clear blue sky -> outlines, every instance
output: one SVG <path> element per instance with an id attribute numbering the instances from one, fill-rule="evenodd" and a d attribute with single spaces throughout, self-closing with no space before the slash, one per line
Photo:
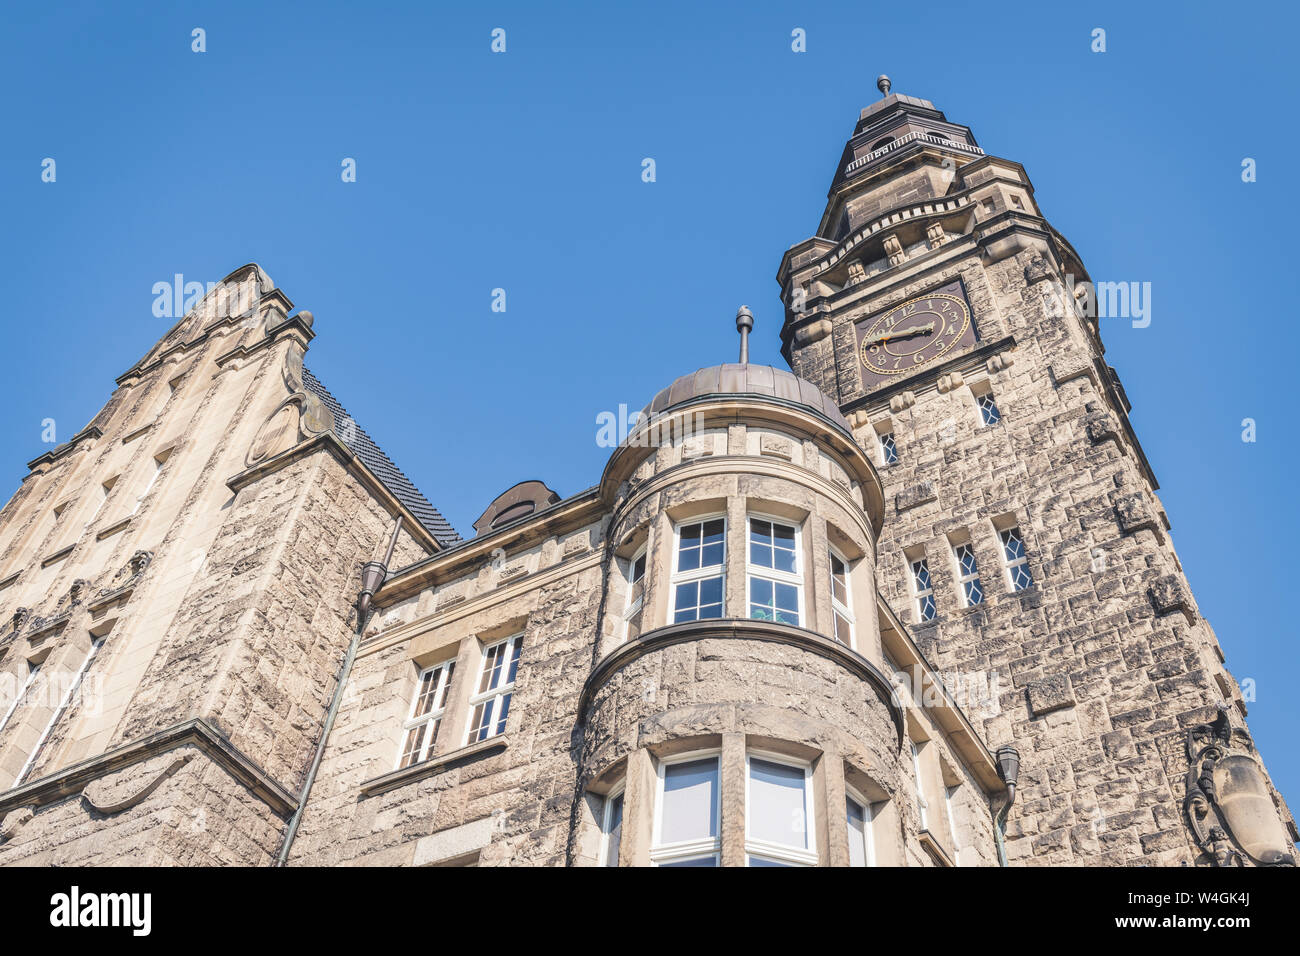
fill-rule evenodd
<path id="1" fill-rule="evenodd" d="M 308 364 L 463 534 L 494 495 L 519 479 L 539 477 L 566 496 L 596 482 L 608 451 L 595 444 L 597 413 L 642 405 L 675 375 L 734 356 L 734 310 L 744 301 L 756 312 L 753 359 L 779 366 L 776 270 L 783 250 L 814 232 L 839 154 L 881 71 L 893 76 L 895 91 L 930 98 L 992 153 L 1024 163 L 1047 215 L 1078 249 L 1094 277 L 1152 282 L 1152 325 L 1103 324 L 1103 334 L 1134 405 L 1133 420 L 1156 472 L 1184 568 L 1237 676 L 1258 683 L 1250 724 L 1283 791 L 1300 801 L 1296 632 L 1296 386 L 1291 226 L 1295 223 L 1295 8 L 1198 4 L 890 3 L 598 4 L 315 4 L 6 4 L 0 50 L 5 112 L 0 154 L 0 251 L 5 256 L 5 375 L 0 381 L 0 446 L 8 455 L 6 495 L 41 451 L 41 419 L 55 418 L 61 440 L 85 425 L 126 370 L 171 323 L 152 316 L 152 285 L 178 274 L 208 282 L 253 259 L 317 322 Z M 489 52 L 492 28 L 507 30 L 507 53 Z M 1258 160 L 1258 182 L 1241 182 L 1242 158 Z M 1094 27 L 1107 29 L 1107 53 L 1089 51 Z M 491 289 L 507 289 L 507 313 L 491 312 Z M 357 160 L 357 183 L 340 181 L 343 157 Z M 207 53 L 191 53 L 192 28 L 206 29 Z M 656 159 L 657 183 L 641 182 L 642 158 Z M 790 51 L 793 28 L 807 30 L 807 53 Z M 1257 420 L 1258 442 L 1240 441 L 1244 417 Z M 43 158 L 57 160 L 57 182 L 41 183 Z"/>

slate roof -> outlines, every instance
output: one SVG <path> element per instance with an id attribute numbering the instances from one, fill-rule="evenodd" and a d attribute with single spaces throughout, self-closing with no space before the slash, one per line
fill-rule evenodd
<path id="1" fill-rule="evenodd" d="M 303 367 L 303 386 L 322 401 L 334 415 L 336 423 L 335 433 L 387 488 L 420 522 L 442 547 L 449 547 L 461 541 L 461 537 L 451 525 L 355 421 L 309 369 Z M 343 427 L 347 421 L 353 422 L 354 428 Z"/>

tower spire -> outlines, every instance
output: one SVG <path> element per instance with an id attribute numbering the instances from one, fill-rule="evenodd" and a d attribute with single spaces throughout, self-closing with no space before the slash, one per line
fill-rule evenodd
<path id="1" fill-rule="evenodd" d="M 886 74 L 881 74 L 877 79 L 877 87 L 883 96 L 888 96 L 892 85 L 890 78 Z"/>
<path id="2" fill-rule="evenodd" d="M 736 315 L 736 327 L 740 335 L 740 349 L 739 360 L 740 364 L 748 364 L 748 335 L 754 324 L 753 315 L 746 305 L 742 305 Z"/>

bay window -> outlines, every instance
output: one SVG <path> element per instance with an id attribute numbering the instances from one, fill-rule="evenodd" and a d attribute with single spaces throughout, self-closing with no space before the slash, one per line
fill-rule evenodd
<path id="1" fill-rule="evenodd" d="M 746 861 L 748 866 L 809 866 L 817 864 L 817 853 L 811 842 L 811 823 L 813 819 L 811 769 L 809 765 L 767 755 L 749 754 L 747 758 L 746 827 Z"/>
<path id="2" fill-rule="evenodd" d="M 829 563 L 831 579 L 831 596 L 833 623 L 833 638 L 848 647 L 853 647 L 853 626 L 854 620 L 851 608 L 851 599 L 848 563 L 832 548 L 829 552 Z"/>
<path id="3" fill-rule="evenodd" d="M 673 623 L 723 617 L 725 572 L 725 517 L 716 517 L 680 525 L 676 533 L 676 546 L 672 579 Z"/>
<path id="4" fill-rule="evenodd" d="M 749 521 L 748 587 L 750 618 L 794 625 L 800 625 L 801 579 L 799 575 L 799 533 L 797 528 L 764 518 L 750 516 Z"/>
<path id="5" fill-rule="evenodd" d="M 720 865 L 719 792 L 720 788 L 719 755 L 715 753 L 706 756 L 694 755 L 660 761 L 658 772 L 658 790 L 651 861 L 656 866 L 679 867 L 715 867 Z"/>
<path id="6" fill-rule="evenodd" d="M 846 792 L 846 822 L 848 831 L 849 853 L 849 867 L 867 867 L 875 865 L 875 858 L 872 829 L 873 812 L 869 803 L 852 790 Z"/>
<path id="7" fill-rule="evenodd" d="M 644 605 L 644 580 L 647 558 L 644 546 L 631 560 L 628 567 L 627 596 L 624 613 L 623 626 L 623 640 L 632 640 L 640 635 L 642 620 L 642 612 Z"/>
<path id="8" fill-rule="evenodd" d="M 619 865 L 619 856 L 622 831 L 624 804 L 624 792 L 622 786 L 604 799 L 602 811 L 601 830 L 600 866 L 615 867 Z"/>

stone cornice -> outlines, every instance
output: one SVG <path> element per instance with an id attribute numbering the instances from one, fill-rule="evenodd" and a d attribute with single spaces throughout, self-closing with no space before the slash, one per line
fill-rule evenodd
<path id="1" fill-rule="evenodd" d="M 879 527 L 873 527 L 862 508 L 852 497 L 848 489 L 803 466 L 767 457 L 748 455 L 725 455 L 721 456 L 706 456 L 673 466 L 640 483 L 615 514 L 615 521 L 623 514 L 632 510 L 644 500 L 672 485 L 698 477 L 733 474 L 760 475 L 792 481 L 803 485 L 813 492 L 834 500 L 854 518 L 859 520 L 859 528 L 874 546 Z"/>
<path id="2" fill-rule="evenodd" d="M 383 793 L 469 761 L 502 752 L 508 747 L 508 741 L 505 737 L 499 736 L 474 743 L 443 754 L 436 755 L 427 760 L 374 777 L 362 783 L 359 788 L 359 796 L 366 797 Z"/>
<path id="3" fill-rule="evenodd" d="M 90 426 L 73 436 L 69 441 L 42 455 L 28 462 L 27 467 L 32 471 L 39 465 L 52 463 L 70 454 L 77 446 L 86 441 L 101 438 L 103 433 L 98 426 Z"/>
<path id="4" fill-rule="evenodd" d="M 436 607 L 428 614 L 378 633 L 362 642 L 357 654 L 358 658 L 376 653 L 394 645 L 409 642 L 428 632 L 445 626 L 531 591 L 537 591 L 550 584 L 600 565 L 604 553 L 598 549 L 562 560 L 556 564 L 497 587 L 443 610 Z M 382 609 L 434 584 L 424 577 L 405 577 L 403 573 L 391 591 L 388 583 L 380 590 L 385 602 Z"/>
<path id="5" fill-rule="evenodd" d="M 863 656 L 842 644 L 807 629 L 775 622 L 747 619 L 712 619 L 673 624 L 644 633 L 636 639 L 623 644 L 602 659 L 594 668 L 584 684 L 578 703 L 578 718 L 583 722 L 594 694 L 614 672 L 645 655 L 669 646 L 709 639 L 750 639 L 783 644 L 816 654 L 838 664 L 868 683 L 888 710 L 897 730 L 899 749 L 905 741 L 905 719 L 890 682 L 878 668 Z"/>
<path id="6" fill-rule="evenodd" d="M 249 345 L 238 345 L 216 357 L 214 361 L 218 368 L 223 368 L 233 361 L 247 358 L 272 347 L 291 334 L 298 339 L 304 350 L 314 336 L 309 326 L 297 315 L 286 319 L 271 329 L 258 341 Z"/>
<path id="7" fill-rule="evenodd" d="M 382 586 L 382 606 L 386 607 L 426 588 L 462 576 L 487 560 L 498 547 L 509 552 L 523 544 L 532 544 L 561 533 L 588 525 L 600 519 L 605 504 L 599 496 L 599 488 L 592 487 L 512 524 L 468 540 L 429 556 L 390 574 Z M 523 581 L 530 582 L 537 578 L 535 573 Z"/>
<path id="8" fill-rule="evenodd" d="M 803 403 L 764 394 L 722 392 L 697 396 L 670 406 L 657 414 L 663 418 L 699 408 L 705 417 L 705 428 L 712 421 L 736 424 L 785 427 L 797 430 L 806 437 L 823 443 L 846 460 L 849 472 L 858 482 L 863 491 L 863 505 L 852 505 L 866 512 L 875 533 L 879 533 L 884 513 L 883 483 L 874 464 L 852 433 L 823 414 Z M 612 454 L 602 475 L 601 487 L 611 502 L 617 485 L 632 475 L 645 456 L 633 454 L 639 451 L 648 453 L 655 450 L 652 446 L 639 446 L 623 443 Z M 755 456 L 745 456 L 746 463 L 755 461 Z M 707 456 L 715 460 L 725 456 Z M 844 495 L 852 501 L 845 488 Z"/>
<path id="9" fill-rule="evenodd" d="M 297 798 L 233 745 L 203 718 L 192 718 L 150 735 L 124 744 L 91 758 L 81 761 L 32 782 L 0 794 L 0 816 L 22 806 L 38 807 L 81 792 L 91 781 L 185 745 L 195 745 L 278 814 L 286 815 L 297 808 Z"/>

